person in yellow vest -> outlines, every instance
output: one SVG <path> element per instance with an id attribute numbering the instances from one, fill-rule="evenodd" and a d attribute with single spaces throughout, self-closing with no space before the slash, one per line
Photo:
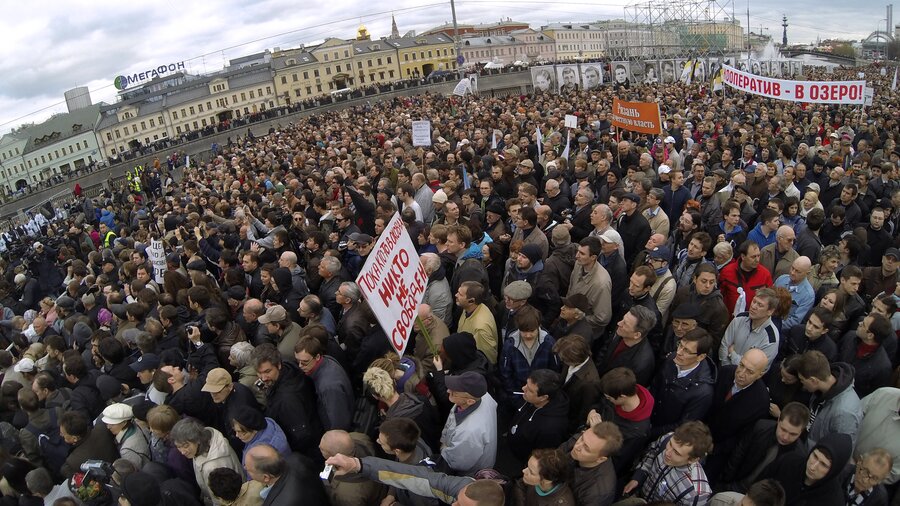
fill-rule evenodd
<path id="1" fill-rule="evenodd" d="M 109 229 L 109 227 L 104 223 L 100 223 L 99 229 L 102 240 L 101 245 L 102 243 L 103 248 L 111 248 L 114 242 L 117 237 L 116 233 Z"/>

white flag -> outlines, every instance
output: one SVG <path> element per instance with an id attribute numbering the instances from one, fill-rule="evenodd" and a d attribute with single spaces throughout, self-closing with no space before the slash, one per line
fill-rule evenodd
<path id="1" fill-rule="evenodd" d="M 537 145 L 537 149 L 538 157 L 542 156 L 542 136 L 539 125 L 536 129 L 535 136 L 535 140 Z"/>
<path id="2" fill-rule="evenodd" d="M 893 78 L 892 87 L 892 91 L 896 90 L 897 89 L 898 77 L 898 70 L 900 70 L 900 66 L 895 68 L 895 73 Z"/>
<path id="3" fill-rule="evenodd" d="M 570 138 L 569 129 L 567 129 L 566 134 L 566 142 L 564 150 L 561 156 L 564 159 L 568 162 L 570 147 Z"/>
<path id="4" fill-rule="evenodd" d="M 460 80 L 460 81 L 453 90 L 453 94 L 459 96 L 464 96 L 468 93 L 473 93 L 469 79 L 464 78 Z"/>

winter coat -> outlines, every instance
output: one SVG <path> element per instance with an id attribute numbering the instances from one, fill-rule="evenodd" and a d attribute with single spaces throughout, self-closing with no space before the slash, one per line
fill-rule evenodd
<path id="1" fill-rule="evenodd" d="M 284 473 L 271 488 L 263 502 L 263 506 L 292 506 L 296 505 L 311 506 L 331 506 L 321 481 L 318 476 L 318 470 L 314 469 L 313 463 L 298 454 L 286 455 L 287 467 Z"/>
<path id="2" fill-rule="evenodd" d="M 255 446 L 265 444 L 273 447 L 277 452 L 283 456 L 290 454 L 291 450 L 288 444 L 286 436 L 282 429 L 272 418 L 265 417 L 266 427 L 256 433 L 250 441 L 245 444 L 242 454 L 241 461 L 245 462 L 248 451 Z"/>
<path id="3" fill-rule="evenodd" d="M 312 451 L 317 448 L 321 434 L 320 423 L 316 415 L 315 392 L 311 381 L 303 375 L 293 363 L 285 362 L 281 366 L 279 378 L 267 391 L 267 403 L 265 415 L 273 419 L 284 430 L 289 444 L 294 451 Z"/>
<path id="4" fill-rule="evenodd" d="M 717 471 L 718 489 L 745 493 L 748 487 L 757 480 L 757 476 L 751 476 L 753 472 L 765 458 L 770 448 L 776 447 L 777 451 L 773 461 L 795 452 L 803 456 L 807 456 L 807 447 L 802 438 L 798 438 L 795 442 L 789 445 L 780 445 L 776 438 L 776 431 L 777 421 L 769 419 L 764 419 L 756 422 L 752 428 L 744 434 L 737 446 L 732 450 L 723 464 L 722 469 Z"/>
<path id="5" fill-rule="evenodd" d="M 552 352 L 556 340 L 543 329 L 539 329 L 537 340 L 532 345 L 536 347 L 533 358 L 530 364 L 521 349 L 524 345 L 518 330 L 513 332 L 509 338 L 504 341 L 499 370 L 507 396 L 516 391 L 520 391 L 532 371 L 540 369 L 550 369 L 556 371 L 560 371 L 560 363 L 558 357 Z"/>
<path id="6" fill-rule="evenodd" d="M 650 342 L 647 338 L 643 338 L 633 346 L 626 346 L 618 356 L 613 356 L 622 339 L 617 333 L 608 343 L 601 356 L 597 358 L 598 372 L 601 377 L 609 371 L 618 367 L 627 367 L 634 372 L 638 384 L 648 386 L 653 376 L 655 369 L 654 353 Z"/>
<path id="7" fill-rule="evenodd" d="M 831 373 L 836 378 L 836 382 L 828 392 L 822 393 L 817 392 L 811 397 L 809 407 L 814 419 L 808 432 L 809 445 L 813 446 L 828 434 L 835 433 L 849 434 L 854 445 L 855 443 L 862 416 L 860 401 L 859 397 L 853 387 L 855 374 L 852 365 L 839 362 L 831 365 Z"/>
<path id="8" fill-rule="evenodd" d="M 880 345 L 872 352 L 860 357 L 857 352 L 858 346 L 862 343 L 855 331 L 851 331 L 843 338 L 837 360 L 851 365 L 854 371 L 854 388 L 860 398 L 864 397 L 881 387 L 889 386 L 892 369 L 890 360 L 884 346 Z"/>
<path id="9" fill-rule="evenodd" d="M 670 355 L 663 364 L 653 380 L 651 390 L 655 403 L 651 420 L 652 426 L 650 437 L 656 438 L 673 430 L 686 421 L 702 420 L 706 417 L 713 402 L 713 393 L 716 380 L 716 367 L 708 356 L 687 376 L 678 379 L 678 370 L 673 360 L 675 355 Z"/>
<path id="10" fill-rule="evenodd" d="M 545 406 L 539 408 L 525 401 L 513 416 L 507 438 L 510 450 L 515 458 L 522 464 L 526 464 L 531 453 L 534 449 L 554 448 L 563 443 L 568 435 L 568 422 L 569 400 L 563 391 L 558 391 Z"/>
<path id="11" fill-rule="evenodd" d="M 440 437 L 439 422 L 437 412 L 434 407 L 422 398 L 414 394 L 402 392 L 395 403 L 390 406 L 386 411 L 384 416 L 384 420 L 401 417 L 412 419 L 421 428 L 421 439 L 432 448 L 438 448 Z"/>
<path id="12" fill-rule="evenodd" d="M 431 306 L 434 315 L 449 326 L 452 325 L 452 318 L 454 299 L 444 268 L 441 266 L 433 273 L 429 277 L 423 297 L 422 303 Z"/>
<path id="13" fill-rule="evenodd" d="M 72 448 L 61 469 L 62 475 L 66 477 L 70 477 L 80 470 L 80 466 L 88 460 L 97 459 L 112 463 L 119 458 L 119 454 L 114 437 L 104 424 L 98 424 L 89 430 L 88 436 Z"/>
<path id="14" fill-rule="evenodd" d="M 232 470 L 241 475 L 243 474 L 243 469 L 237 456 L 222 433 L 212 428 L 206 427 L 206 431 L 210 432 L 211 436 L 209 447 L 203 454 L 197 455 L 192 459 L 195 479 L 200 488 L 204 503 L 211 505 L 214 501 L 208 483 L 209 476 L 213 470 L 224 467 Z"/>
<path id="15" fill-rule="evenodd" d="M 319 365 L 307 376 L 314 382 L 317 400 L 317 409 L 322 426 L 325 431 L 337 429 L 350 430 L 352 424 L 355 407 L 355 399 L 350 379 L 345 371 L 337 361 L 330 356 L 324 355 Z"/>
<path id="16" fill-rule="evenodd" d="M 498 445 L 497 430 L 497 403 L 489 393 L 481 397 L 478 403 L 461 413 L 454 407 L 444 427 L 441 438 L 442 446 L 441 457 L 457 474 L 472 476 L 479 470 L 494 467 Z"/>
<path id="17" fill-rule="evenodd" d="M 761 473 L 760 479 L 774 479 L 781 484 L 785 492 L 785 504 L 789 506 L 844 506 L 844 496 L 840 476 L 852 454 L 853 444 L 849 435 L 842 433 L 829 433 L 806 454 L 792 453 L 774 462 Z M 806 466 L 809 456 L 820 447 L 831 457 L 832 463 L 828 472 L 824 477 L 810 485 L 805 485 Z"/>

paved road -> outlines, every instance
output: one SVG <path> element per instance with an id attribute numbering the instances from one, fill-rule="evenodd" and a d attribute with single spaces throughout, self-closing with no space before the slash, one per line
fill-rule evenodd
<path id="1" fill-rule="evenodd" d="M 247 126 L 243 126 L 216 135 L 203 138 L 115 165 L 78 178 L 73 178 L 62 184 L 34 193 L 0 207 L 0 219 L 7 219 L 52 199 L 69 194 L 78 182 L 82 188 L 90 188 L 123 175 L 125 170 L 158 156 L 162 160 L 173 151 L 184 151 L 191 156 L 207 156 L 213 141 L 224 146 L 227 142 L 227 138 L 245 134 Z M 319 112 L 342 108 L 367 101 L 390 99 L 394 97 L 421 94 L 425 91 L 435 93 L 450 94 L 455 86 L 456 82 L 447 82 L 433 85 L 395 91 L 296 113 L 249 125 L 250 130 L 257 136 L 264 135 L 272 127 Z M 519 87 L 524 94 L 530 84 L 530 73 L 526 71 L 479 77 L 479 89 L 483 95 L 494 90 L 501 90 Z"/>

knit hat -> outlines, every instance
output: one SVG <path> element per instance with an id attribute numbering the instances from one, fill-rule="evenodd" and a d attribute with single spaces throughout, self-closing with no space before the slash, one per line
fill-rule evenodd
<path id="1" fill-rule="evenodd" d="M 536 264 L 542 260 L 542 253 L 541 249 L 538 245 L 534 244 L 524 244 L 520 250 L 520 253 L 526 256 L 529 260 L 532 265 Z"/>
<path id="2" fill-rule="evenodd" d="M 474 337 L 470 332 L 460 332 L 448 336 L 441 343 L 447 356 L 451 362 L 451 367 L 456 370 L 463 369 L 476 359 L 478 351 Z"/>
<path id="3" fill-rule="evenodd" d="M 443 189 L 439 189 L 433 194 L 432 199 L 432 203 L 440 203 L 442 204 L 447 202 L 448 198 L 446 194 Z"/>

